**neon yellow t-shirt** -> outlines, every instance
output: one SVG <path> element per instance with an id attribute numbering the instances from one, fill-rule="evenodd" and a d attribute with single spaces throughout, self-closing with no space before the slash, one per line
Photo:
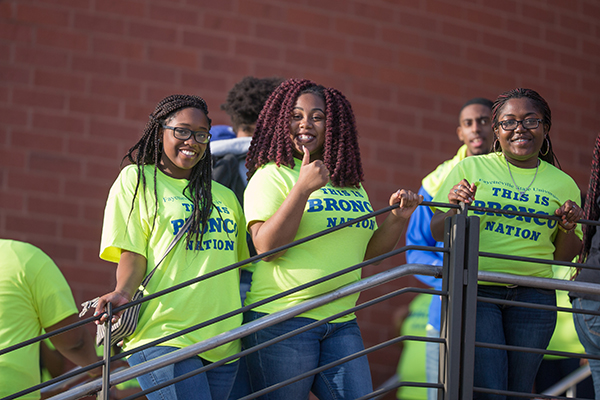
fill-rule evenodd
<path id="1" fill-rule="evenodd" d="M 467 157 L 467 145 L 462 145 L 457 152 L 457 154 L 451 159 L 444 162 L 422 180 L 422 185 L 426 192 L 431 196 L 435 196 L 439 190 L 449 172 L 461 161 Z"/>
<path id="2" fill-rule="evenodd" d="M 261 261 L 256 263 L 251 289 L 247 296 L 247 305 L 359 263 L 363 261 L 367 245 L 377 227 L 375 218 L 371 218 L 322 237 L 291 248 L 283 255 L 270 262 Z M 336 188 L 329 183 L 311 194 L 307 203 L 294 241 L 366 214 L 373 211 L 366 192 L 363 188 Z M 258 169 L 249 182 L 244 197 L 244 208 L 248 223 L 255 221 L 265 221 L 276 212 L 298 179 L 300 168 L 300 162 L 296 162 L 295 168 L 291 169 L 285 166 L 278 167 L 272 162 Z M 256 308 L 256 312 L 271 313 L 284 309 L 361 279 L 361 270 L 356 270 L 347 274 L 303 290 Z M 335 301 L 307 312 L 299 316 L 317 319 L 322 319 L 352 307 L 356 304 L 358 293 Z M 334 320 L 336 322 L 347 321 L 355 318 L 353 313 Z"/>
<path id="3" fill-rule="evenodd" d="M 64 277 L 50 257 L 31 244 L 10 240 L 0 239 L 0 272 L 0 344 L 0 350 L 43 334 L 43 328 L 51 326 L 76 313 L 77 309 L 70 289 Z M 41 383 L 39 342 L 33 344 L 0 356 L 0 397 L 4 397 Z M 19 398 L 39 399 L 39 391 Z"/>
<path id="4" fill-rule="evenodd" d="M 140 188 L 131 213 L 131 206 L 137 178 L 137 166 L 130 165 L 124 168 L 110 190 L 105 210 L 100 257 L 105 260 L 118 263 L 122 249 L 143 255 L 147 260 L 146 274 L 152 270 L 187 218 L 191 215 L 192 202 L 182 194 L 189 181 L 183 179 L 174 179 L 158 171 L 157 180 L 158 210 L 155 212 L 153 165 L 145 166 L 147 186 L 145 192 Z M 194 240 L 187 242 L 184 236 L 171 251 L 156 271 L 144 293 L 154 293 L 248 258 L 244 214 L 232 190 L 212 181 L 213 209 L 202 242 Z M 239 271 L 232 270 L 142 304 L 138 326 L 134 334 L 125 340 L 125 350 L 131 349 L 231 311 L 240 307 L 239 288 Z M 242 315 L 238 315 L 168 341 L 161 345 L 182 348 L 240 326 Z M 201 354 L 206 360 L 215 361 L 234 354 L 240 350 L 240 341 L 235 341 Z M 156 220 L 152 229 L 155 214 Z"/>
<path id="5" fill-rule="evenodd" d="M 452 187 L 464 178 L 470 183 L 474 183 L 477 187 L 473 206 L 551 215 L 568 199 L 580 204 L 580 191 L 573 179 L 557 168 L 546 162 L 540 160 L 539 169 L 535 177 L 536 169 L 526 169 L 510 166 L 514 178 L 521 191 L 533 182 L 520 201 L 519 192 L 515 190 L 503 153 L 492 153 L 485 155 L 469 157 L 459 163 L 449 174 L 433 201 L 448 203 L 448 194 Z M 488 212 L 470 211 L 470 215 L 480 216 L 480 251 L 552 260 L 555 251 L 554 240 L 558 231 L 557 221 Z M 552 269 L 550 265 L 479 257 L 479 270 L 542 277 L 552 277 Z M 579 224 L 575 232 L 580 239 L 583 233 Z"/>
<path id="6" fill-rule="evenodd" d="M 403 382 L 427 382 L 426 371 L 426 342 L 411 340 L 403 341 L 403 348 L 397 370 L 398 378 Z M 415 336 L 426 337 L 426 328 L 428 321 L 428 316 L 432 295 L 423 293 L 416 296 L 409 305 L 409 314 L 403 322 L 400 333 L 401 336 Z M 427 400 L 427 388 L 422 388 L 411 386 L 401 386 L 396 393 L 397 399 L 408 400 Z"/>
<path id="7" fill-rule="evenodd" d="M 555 329 L 553 335 L 547 348 L 548 350 L 578 353 L 586 353 L 578 337 L 575 327 L 572 313 L 566 312 L 557 312 L 557 320 Z M 554 273 L 554 278 L 559 279 L 570 280 L 573 270 L 571 267 L 559 266 L 554 265 L 552 268 Z M 561 290 L 556 290 L 557 307 L 571 308 L 571 303 L 567 291 Z M 544 354 L 544 359 L 561 359 L 566 357 Z"/>

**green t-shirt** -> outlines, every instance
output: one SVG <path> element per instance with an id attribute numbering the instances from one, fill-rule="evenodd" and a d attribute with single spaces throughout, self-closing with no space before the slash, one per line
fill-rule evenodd
<path id="1" fill-rule="evenodd" d="M 359 263 L 363 261 L 367 245 L 377 227 L 375 218 L 371 218 L 287 250 L 285 254 L 270 262 L 262 261 L 256 263 L 251 288 L 246 300 L 247 305 Z M 373 211 L 366 192 L 363 188 L 336 188 L 329 183 L 311 194 L 307 203 L 294 241 L 366 214 Z M 244 208 L 248 223 L 255 221 L 266 221 L 276 212 L 298 180 L 301 162 L 297 161 L 294 170 L 285 166 L 277 167 L 273 161 L 258 169 L 249 182 L 244 197 Z M 305 300 L 315 297 L 361 279 L 361 270 L 356 270 L 347 274 L 303 290 L 256 308 L 259 312 L 272 313 L 298 304 Z M 355 294 L 334 301 L 328 304 L 299 315 L 315 319 L 325 318 L 354 306 L 359 295 Z M 339 322 L 353 319 L 355 314 L 349 314 L 334 321 Z"/>
<path id="2" fill-rule="evenodd" d="M 519 192 L 515 190 L 503 153 L 492 153 L 485 155 L 469 157 L 460 162 L 449 174 L 433 201 L 447 203 L 449 190 L 463 179 L 477 186 L 475 199 L 472 205 L 499 209 L 551 215 L 568 199 L 580 204 L 580 192 L 575 182 L 565 173 L 548 163 L 540 160 L 539 169 L 535 177 L 536 169 L 526 169 L 510 166 L 514 178 L 521 191 L 533 182 L 520 201 Z M 558 231 L 557 221 L 480 211 L 469 211 L 470 215 L 480 216 L 480 251 L 552 260 L 555 249 L 554 241 Z M 479 270 L 542 277 L 552 277 L 551 265 L 480 257 L 479 262 Z M 576 228 L 577 237 L 582 237 L 581 225 Z"/>
<path id="3" fill-rule="evenodd" d="M 578 337 L 575 327 L 572 313 L 568 312 L 557 312 L 557 320 L 555 329 L 553 335 L 547 348 L 548 350 L 578 353 L 586 353 Z M 574 268 L 556 265 L 552 267 L 555 279 L 559 279 L 570 280 Z M 561 307 L 570 308 L 571 304 L 568 293 L 568 291 L 560 290 L 556 291 L 557 306 Z M 545 354 L 543 359 L 561 359 L 566 357 Z"/>
<path id="4" fill-rule="evenodd" d="M 397 370 L 398 378 L 403 382 L 427 382 L 426 371 L 426 342 L 411 340 L 403 341 L 403 348 Z M 426 337 L 426 328 L 428 321 L 428 316 L 432 295 L 428 294 L 418 294 L 411 302 L 409 306 L 409 314 L 403 322 L 401 327 L 400 336 L 413 336 Z M 397 399 L 408 400 L 427 400 L 427 388 L 422 388 L 411 386 L 401 386 L 397 392 Z"/>
<path id="5" fill-rule="evenodd" d="M 31 244 L 10 240 L 0 239 L 0 268 L 1 272 L 0 277 L 0 350 L 43 334 L 43 328 L 51 326 L 76 313 L 77 309 L 70 289 L 64 277 L 53 261 L 39 249 Z M 0 356 L 0 397 L 4 397 L 40 383 L 40 365 L 39 342 Z M 34 392 L 19 398 L 36 399 L 40 397 L 39 392 Z"/>
<path id="6" fill-rule="evenodd" d="M 192 202 L 182 194 L 189 181 L 183 179 L 174 179 L 158 171 L 157 182 L 158 208 L 155 213 L 153 166 L 145 166 L 147 186 L 145 192 L 141 188 L 135 199 L 133 210 L 130 214 L 134 190 L 137 180 L 137 166 L 130 165 L 124 168 L 110 190 L 105 210 L 100 257 L 105 260 L 118 263 L 122 249 L 143 255 L 147 260 L 146 274 L 152 270 L 186 220 L 191 214 Z M 232 190 L 212 181 L 213 209 L 202 242 L 194 240 L 187 242 L 184 236 L 171 251 L 156 271 L 144 293 L 154 293 L 248 258 L 244 214 Z M 138 327 L 134 334 L 125 340 L 125 349 L 128 350 L 218 316 L 240 307 L 239 288 L 239 271 L 232 270 L 142 304 Z M 238 315 L 167 341 L 161 345 L 182 348 L 240 326 L 242 315 Z M 206 360 L 215 361 L 234 354 L 240 350 L 240 341 L 235 341 L 201 354 Z"/>

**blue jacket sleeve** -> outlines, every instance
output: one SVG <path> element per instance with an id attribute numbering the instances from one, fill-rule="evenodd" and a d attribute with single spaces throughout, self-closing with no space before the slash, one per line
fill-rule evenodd
<path id="1" fill-rule="evenodd" d="M 425 206 L 419 206 L 413 213 L 409 221 L 406 236 L 406 245 L 434 246 L 443 247 L 443 243 L 435 241 L 431 234 L 430 225 L 433 213 L 429 207 Z M 443 253 L 426 251 L 412 250 L 408 250 L 406 254 L 407 263 L 417 263 L 441 266 L 443 263 Z M 441 288 L 441 280 L 431 276 L 416 275 L 415 277 L 430 287 Z M 419 190 L 419 194 L 423 195 L 425 201 L 431 201 L 432 197 L 422 186 Z"/>

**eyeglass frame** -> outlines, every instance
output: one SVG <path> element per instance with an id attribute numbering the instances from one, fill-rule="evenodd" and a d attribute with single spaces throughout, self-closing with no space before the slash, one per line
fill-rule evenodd
<path id="1" fill-rule="evenodd" d="M 517 129 L 520 123 L 524 129 L 536 129 L 539 127 L 540 123 L 544 123 L 544 119 L 536 118 L 526 118 L 522 120 L 509 120 L 499 121 L 496 126 L 496 127 L 501 126 L 503 130 L 508 131 L 513 131 Z M 529 120 L 535 120 L 538 124 L 534 127 L 525 127 L 524 122 Z M 512 129 L 508 129 L 504 127 L 504 123 L 516 123 L 516 126 Z"/>
<path id="2" fill-rule="evenodd" d="M 187 140 L 194 136 L 195 141 L 200 144 L 209 144 L 212 134 L 204 130 L 194 131 L 190 129 L 182 127 L 175 127 L 169 126 L 165 124 L 162 124 L 162 128 L 169 129 L 173 131 L 173 135 L 176 139 L 181 140 Z M 186 131 L 189 133 L 186 138 L 178 137 L 176 135 L 177 130 L 181 130 Z M 205 141 L 199 141 L 196 135 L 198 133 L 200 133 L 207 136 Z"/>

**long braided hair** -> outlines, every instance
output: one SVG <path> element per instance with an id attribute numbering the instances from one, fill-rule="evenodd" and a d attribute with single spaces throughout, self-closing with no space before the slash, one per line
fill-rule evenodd
<path id="1" fill-rule="evenodd" d="M 176 115 L 180 111 L 186 108 L 196 108 L 202 111 L 206 116 L 210 127 L 211 121 L 208 115 L 208 109 L 205 101 L 200 97 L 192 95 L 183 95 L 177 94 L 166 97 L 158 103 L 153 113 L 149 115 L 149 120 L 139 141 L 131 147 L 122 160 L 127 160 L 131 163 L 137 165 L 138 175 L 130 213 L 133 211 L 133 205 L 141 183 L 143 194 L 147 185 L 144 165 L 154 165 L 154 191 L 155 213 L 152 225 L 153 230 L 156 219 L 156 213 L 158 209 L 157 180 L 158 167 L 163 153 L 162 140 L 163 129 L 162 124 L 168 124 Z M 212 206 L 211 179 L 211 160 L 210 147 L 208 144 L 201 160 L 192 168 L 188 184 L 182 193 L 193 203 L 192 220 L 187 235 L 188 241 L 194 235 L 201 240 L 211 212 Z"/>
<path id="2" fill-rule="evenodd" d="M 293 108 L 299 96 L 308 93 L 314 94 L 322 98 L 325 104 L 326 123 L 325 140 L 323 147 L 323 162 L 329 171 L 331 184 L 337 187 L 358 187 L 363 180 L 363 173 L 358 142 L 358 135 L 351 105 L 341 92 L 333 88 L 326 88 L 309 80 L 299 79 L 289 79 L 278 86 L 270 96 L 261 112 L 257 121 L 256 128 L 246 159 L 247 175 L 249 180 L 259 167 L 273 161 L 279 166 L 284 165 L 291 168 L 295 166 L 293 141 L 290 136 L 290 125 Z"/>
<path id="3" fill-rule="evenodd" d="M 552 125 L 551 112 L 549 105 L 542 96 L 532 89 L 521 88 L 517 88 L 500 94 L 492 106 L 492 126 L 495 130 L 499 125 L 498 118 L 503 108 L 510 99 L 528 98 L 542 115 L 543 122 L 545 129 L 545 138 L 544 143 L 540 149 L 538 156 L 541 159 L 551 164 L 560 168 L 560 164 L 553 150 L 551 139 L 549 133 Z M 498 140 L 494 140 L 491 152 L 501 152 L 500 144 Z"/>
<path id="4" fill-rule="evenodd" d="M 591 166 L 591 174 L 583 211 L 584 211 L 583 219 L 586 219 L 596 221 L 600 218 L 600 208 L 598 205 L 598 198 L 600 195 L 600 133 L 596 139 Z M 583 243 L 578 262 L 581 263 L 585 262 L 590 251 L 592 239 L 596 232 L 597 227 L 594 225 L 582 224 L 583 234 Z"/>

